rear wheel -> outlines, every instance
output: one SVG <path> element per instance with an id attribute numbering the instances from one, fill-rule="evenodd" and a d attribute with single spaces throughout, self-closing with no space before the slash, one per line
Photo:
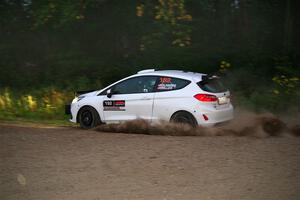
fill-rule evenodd
<path id="1" fill-rule="evenodd" d="M 196 127 L 197 126 L 197 122 L 193 115 L 188 112 L 184 111 L 180 111 L 178 112 L 177 112 L 172 116 L 170 121 L 174 123 L 187 124 L 193 127 Z"/>
<path id="2" fill-rule="evenodd" d="M 80 124 L 80 127 L 84 129 L 89 129 L 95 127 L 100 124 L 100 118 L 97 111 L 94 108 L 90 107 L 83 107 L 79 112 L 78 116 L 78 120 Z"/>

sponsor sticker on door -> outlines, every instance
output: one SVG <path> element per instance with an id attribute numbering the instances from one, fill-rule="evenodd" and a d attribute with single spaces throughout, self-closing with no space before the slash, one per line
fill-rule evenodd
<path id="1" fill-rule="evenodd" d="M 125 100 L 107 100 L 103 101 L 103 110 L 106 111 L 123 111 L 127 110 L 125 108 Z"/>

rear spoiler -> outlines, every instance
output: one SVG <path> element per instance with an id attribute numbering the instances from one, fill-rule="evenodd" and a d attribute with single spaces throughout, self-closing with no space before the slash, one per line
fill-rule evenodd
<path id="1" fill-rule="evenodd" d="M 83 91 L 78 91 L 74 92 L 74 94 L 76 97 L 80 95 L 85 94 L 87 93 L 97 91 L 95 90 L 87 90 Z"/>
<path id="2" fill-rule="evenodd" d="M 209 80 L 214 79 L 220 79 L 220 77 L 216 75 L 212 74 L 208 75 L 210 74 L 202 76 L 202 81 L 201 79 L 200 83 L 205 83 Z"/>

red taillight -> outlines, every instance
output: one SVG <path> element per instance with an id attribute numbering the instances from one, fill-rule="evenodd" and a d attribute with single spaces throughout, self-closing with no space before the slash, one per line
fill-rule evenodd
<path id="1" fill-rule="evenodd" d="M 208 119 L 207 115 L 204 114 L 202 115 L 205 121 L 209 120 Z"/>
<path id="2" fill-rule="evenodd" d="M 208 94 L 197 94 L 193 96 L 195 97 L 195 98 L 200 101 L 205 102 L 214 102 L 218 100 L 216 96 Z"/>

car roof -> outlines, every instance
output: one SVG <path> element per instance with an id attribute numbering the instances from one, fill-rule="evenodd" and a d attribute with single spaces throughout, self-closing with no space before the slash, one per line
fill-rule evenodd
<path id="1" fill-rule="evenodd" d="M 196 82 L 198 82 L 202 80 L 202 76 L 207 76 L 207 74 L 201 73 L 192 72 L 177 70 L 161 70 L 147 69 L 145 70 L 139 71 L 138 73 L 122 79 L 109 85 L 102 89 L 96 94 L 98 94 L 104 91 L 108 88 L 115 84 L 116 84 L 130 78 L 140 76 L 162 76 L 179 78 L 189 80 Z"/>
<path id="2" fill-rule="evenodd" d="M 196 82 L 200 81 L 202 80 L 202 76 L 206 76 L 207 74 L 193 72 L 177 70 L 143 70 L 139 72 L 134 76 L 139 75 L 151 75 L 164 76 L 168 76 L 185 79 L 192 80 Z"/>

